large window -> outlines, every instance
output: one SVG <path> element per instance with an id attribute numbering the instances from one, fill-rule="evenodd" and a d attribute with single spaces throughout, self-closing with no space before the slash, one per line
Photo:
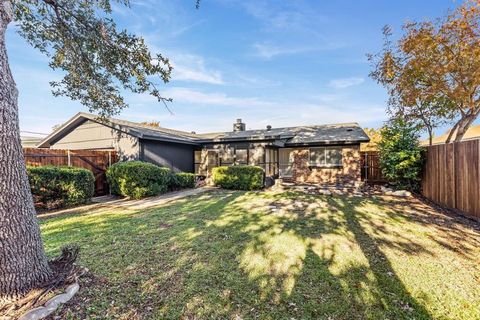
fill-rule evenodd
<path id="1" fill-rule="evenodd" d="M 321 147 L 317 148 L 310 148 L 310 159 L 309 166 L 329 167 L 342 166 L 342 147 Z"/>
<path id="2" fill-rule="evenodd" d="M 235 152 L 235 161 L 237 165 L 246 165 L 248 162 L 248 149 L 236 149 Z"/>

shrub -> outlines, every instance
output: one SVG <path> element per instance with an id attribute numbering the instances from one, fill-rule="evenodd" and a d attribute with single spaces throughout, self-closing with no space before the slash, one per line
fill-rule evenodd
<path id="1" fill-rule="evenodd" d="M 419 191 L 420 187 L 421 173 L 423 164 L 422 149 L 419 144 L 419 135 L 417 127 L 407 123 L 400 119 L 389 121 L 381 130 L 381 139 L 378 145 L 380 160 L 380 167 L 385 178 L 397 189 L 405 189 L 413 191 Z"/>
<path id="2" fill-rule="evenodd" d="M 95 179 L 91 171 L 81 168 L 57 166 L 45 166 L 41 167 L 27 167 L 27 172 L 33 197 L 37 207 L 56 208 L 82 204 L 88 202 L 94 194 L 94 185 Z"/>
<path id="3" fill-rule="evenodd" d="M 212 175 L 213 181 L 216 185 L 225 189 L 244 190 L 254 190 L 263 188 L 264 184 L 264 172 L 262 168 L 255 166 L 222 166 L 213 168 Z"/>
<path id="4" fill-rule="evenodd" d="M 194 188 L 195 186 L 195 174 L 191 173 L 188 173 L 183 172 L 179 173 L 172 173 L 170 184 L 171 189 L 177 189 Z"/>
<path id="5" fill-rule="evenodd" d="M 165 193 L 168 189 L 170 178 L 170 170 L 167 168 L 162 168 L 150 163 L 139 161 L 129 161 L 127 162 L 120 162 L 113 165 L 108 168 L 106 173 L 108 181 L 111 187 L 112 193 L 136 199 Z"/>

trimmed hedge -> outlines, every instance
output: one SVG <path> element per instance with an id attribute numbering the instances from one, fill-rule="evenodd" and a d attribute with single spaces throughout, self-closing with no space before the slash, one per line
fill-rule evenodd
<path id="1" fill-rule="evenodd" d="M 171 177 L 171 171 L 167 168 L 162 168 L 150 163 L 139 161 L 129 161 L 127 162 L 121 162 L 114 164 L 108 168 L 106 173 L 108 181 L 111 187 L 112 193 L 136 199 L 165 193 L 168 189 Z"/>
<path id="2" fill-rule="evenodd" d="M 29 167 L 28 166 L 27 172 L 34 201 L 37 207 L 42 207 L 51 209 L 82 204 L 89 202 L 94 193 L 94 188 L 95 179 L 91 171 L 83 168 L 56 166 Z"/>
<path id="3" fill-rule="evenodd" d="M 194 188 L 195 186 L 195 174 L 191 173 L 182 172 L 180 173 L 172 173 L 172 174 L 170 182 L 170 187 L 173 189 L 177 189 Z"/>
<path id="4" fill-rule="evenodd" d="M 213 168 L 212 173 L 212 177 L 214 184 L 220 187 L 225 189 L 242 190 L 251 190 L 262 189 L 264 186 L 264 172 L 262 168 L 257 166 L 221 166 Z"/>

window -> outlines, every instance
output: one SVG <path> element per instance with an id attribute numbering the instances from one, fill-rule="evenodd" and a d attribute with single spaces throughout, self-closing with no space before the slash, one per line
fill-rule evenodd
<path id="1" fill-rule="evenodd" d="M 248 149 L 236 149 L 235 152 L 236 161 L 235 161 L 237 165 L 246 165 L 248 162 Z"/>
<path id="2" fill-rule="evenodd" d="M 225 148 L 221 151 L 221 165 L 232 165 L 234 161 L 234 157 L 233 148 L 227 148 L 229 147 Z"/>
<path id="3" fill-rule="evenodd" d="M 262 147 L 255 147 L 249 149 L 249 165 L 263 166 L 264 162 L 264 148 Z"/>
<path id="4" fill-rule="evenodd" d="M 202 174 L 201 170 L 202 160 L 202 151 L 200 150 L 195 150 L 194 155 L 195 173 L 198 174 Z"/>
<path id="5" fill-rule="evenodd" d="M 310 148 L 310 159 L 309 166 L 324 166 L 328 167 L 333 166 L 342 166 L 342 148 L 338 147 L 322 147 L 318 148 Z"/>

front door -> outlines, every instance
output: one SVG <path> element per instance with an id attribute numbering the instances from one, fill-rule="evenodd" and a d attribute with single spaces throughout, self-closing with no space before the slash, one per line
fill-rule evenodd
<path id="1" fill-rule="evenodd" d="M 293 174 L 293 170 L 294 158 L 293 149 L 285 148 L 280 148 L 279 151 L 279 177 L 282 178 L 291 178 Z"/>

